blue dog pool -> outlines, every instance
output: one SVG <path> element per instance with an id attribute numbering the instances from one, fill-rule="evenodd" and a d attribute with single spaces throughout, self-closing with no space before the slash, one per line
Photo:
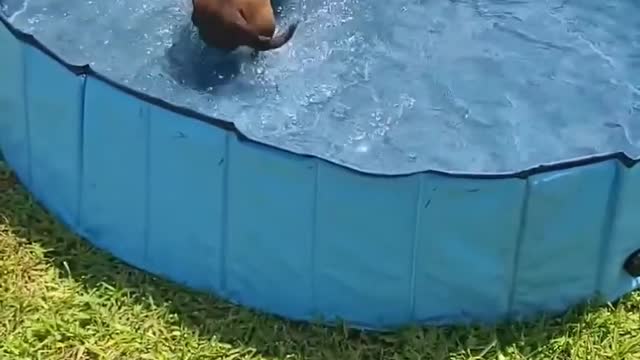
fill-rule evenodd
<path id="1" fill-rule="evenodd" d="M 608 4 L 592 0 L 574 4 L 564 1 L 535 2 L 394 0 L 394 10 L 387 3 L 356 0 L 296 0 L 277 3 L 280 26 L 301 19 L 298 32 L 286 47 L 254 57 L 243 51 L 227 54 L 204 48 L 189 23 L 189 1 L 178 0 L 97 2 L 86 0 L 0 0 L 0 148 L 2 155 L 34 197 L 76 233 L 131 265 L 246 306 L 292 319 L 333 323 L 339 319 L 354 327 L 380 330 L 419 324 L 487 323 L 561 312 L 599 295 L 612 301 L 637 288 L 640 271 L 640 173 L 636 164 L 640 149 L 640 37 L 639 3 L 629 0 Z"/>

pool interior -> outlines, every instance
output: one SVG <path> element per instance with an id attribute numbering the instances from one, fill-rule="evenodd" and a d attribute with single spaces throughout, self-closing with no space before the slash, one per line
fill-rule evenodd
<path id="1" fill-rule="evenodd" d="M 275 146 L 321 157 L 368 172 L 394 174 L 431 170 L 484 173 L 509 172 L 580 157 L 622 151 L 635 158 L 640 152 L 640 2 L 633 0 L 610 2 L 594 0 L 505 1 L 491 0 L 440 1 L 416 0 L 371 1 L 365 0 L 282 0 L 274 4 L 282 27 L 295 20 L 302 20 L 295 37 L 283 48 L 252 58 L 246 50 L 227 54 L 203 47 L 190 23 L 190 0 L 108 0 L 0 0 L 1 11 L 18 29 L 30 33 L 70 64 L 90 64 L 95 70 L 116 81 L 159 98 L 234 123 L 247 136 Z"/>

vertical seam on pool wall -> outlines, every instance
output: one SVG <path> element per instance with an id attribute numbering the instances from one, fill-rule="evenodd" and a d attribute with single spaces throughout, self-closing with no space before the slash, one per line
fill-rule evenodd
<path id="1" fill-rule="evenodd" d="M 84 172 L 84 148 L 85 132 L 84 128 L 85 120 L 85 113 L 86 91 L 87 77 L 84 75 L 78 76 L 81 80 L 80 107 L 78 130 L 78 138 L 77 159 L 76 157 L 77 165 L 76 169 L 77 173 L 76 192 L 77 196 L 76 201 L 76 210 L 75 219 L 77 227 L 83 232 L 82 213 L 84 192 L 83 194 Z"/>
<path id="2" fill-rule="evenodd" d="M 28 188 L 33 192 L 32 183 L 32 151 L 30 118 L 28 88 L 28 59 L 27 61 L 28 52 L 24 51 L 25 47 L 21 46 L 20 54 L 21 52 L 22 78 L 22 87 L 23 107 L 24 117 L 25 141 L 27 162 L 25 168 L 27 172 L 24 176 L 26 180 Z"/>
<path id="3" fill-rule="evenodd" d="M 524 191 L 520 214 L 519 225 L 516 240 L 512 265 L 511 277 L 507 301 L 506 315 L 509 317 L 513 316 L 513 310 L 517 285 L 517 280 L 519 273 L 521 249 L 524 238 L 526 232 L 528 215 L 528 206 L 530 198 L 530 186 L 531 188 L 529 177 L 523 181 L 525 181 Z"/>
<path id="4" fill-rule="evenodd" d="M 231 160 L 230 153 L 230 132 L 225 132 L 224 156 L 225 158 L 223 169 L 222 189 L 222 212 L 220 242 L 219 270 L 220 282 L 220 288 L 219 290 L 222 295 L 226 295 L 227 291 L 227 268 L 226 261 L 228 237 L 229 237 L 229 189 L 230 163 Z"/>
<path id="5" fill-rule="evenodd" d="M 316 256 L 317 250 L 316 248 L 317 244 L 318 204 L 319 182 L 319 165 L 317 159 L 312 159 L 313 181 L 313 193 L 311 214 L 312 218 L 312 222 L 310 252 L 310 264 L 311 286 L 310 291 L 311 305 L 310 312 L 311 318 L 314 318 L 320 314 L 317 302 L 316 285 Z"/>
<path id="6" fill-rule="evenodd" d="M 605 218 L 601 232 L 601 241 L 598 254 L 599 254 L 596 277 L 594 285 L 594 295 L 599 296 L 604 295 L 603 291 L 605 266 L 607 258 L 610 256 L 611 238 L 614 220 L 617 216 L 617 206 L 619 201 L 620 189 L 620 185 L 622 180 L 621 171 L 618 161 L 613 161 L 613 174 L 608 191 L 608 198 L 605 211 Z"/>
<path id="7" fill-rule="evenodd" d="M 150 219 L 151 173 L 150 175 L 151 167 L 150 165 L 151 161 L 151 137 L 150 130 L 151 132 L 150 117 L 150 105 L 146 103 L 143 103 L 143 118 L 145 129 L 145 140 L 144 187 L 144 210 L 143 251 L 143 264 L 149 267 L 149 253 L 150 231 Z"/>
<path id="8" fill-rule="evenodd" d="M 417 198 L 415 207 L 414 228 L 412 241 L 410 269 L 410 283 L 409 314 L 411 321 L 417 318 L 416 310 L 416 277 L 418 242 L 421 220 L 421 212 L 423 200 L 423 187 L 424 175 L 417 175 L 417 188 L 418 186 Z"/>

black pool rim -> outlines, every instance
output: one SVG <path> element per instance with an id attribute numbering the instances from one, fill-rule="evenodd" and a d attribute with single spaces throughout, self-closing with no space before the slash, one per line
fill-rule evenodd
<path id="1" fill-rule="evenodd" d="M 140 100 L 167 110 L 205 123 L 236 134 L 239 140 L 257 144 L 276 150 L 308 158 L 313 158 L 333 164 L 359 174 L 377 177 L 405 177 L 420 174 L 435 174 L 455 178 L 478 179 L 526 179 L 534 175 L 538 174 L 564 170 L 605 162 L 611 160 L 616 160 L 629 169 L 640 162 L 640 158 L 632 158 L 622 151 L 597 154 L 534 166 L 517 171 L 494 173 L 478 173 L 460 172 L 426 169 L 428 170 L 394 173 L 388 173 L 367 171 L 354 166 L 326 158 L 276 146 L 260 140 L 249 137 L 239 130 L 233 122 L 210 116 L 183 106 L 176 105 L 159 98 L 131 88 L 108 77 L 96 71 L 89 65 L 74 65 L 64 60 L 32 35 L 22 31 L 13 26 L 4 15 L 0 14 L 0 22 L 19 40 L 38 49 L 77 76 L 92 76 L 127 94 Z"/>

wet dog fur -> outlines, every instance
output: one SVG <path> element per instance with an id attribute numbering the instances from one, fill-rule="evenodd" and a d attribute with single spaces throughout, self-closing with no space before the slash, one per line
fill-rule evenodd
<path id="1" fill-rule="evenodd" d="M 247 46 L 257 51 L 266 51 L 279 48 L 288 42 L 293 37 L 298 24 L 294 23 L 281 33 L 275 35 L 276 25 L 275 16 L 270 0 L 192 0 L 193 10 L 191 19 L 194 25 L 198 30 L 200 37 L 207 46 L 229 51 L 234 50 L 240 46 Z"/>

